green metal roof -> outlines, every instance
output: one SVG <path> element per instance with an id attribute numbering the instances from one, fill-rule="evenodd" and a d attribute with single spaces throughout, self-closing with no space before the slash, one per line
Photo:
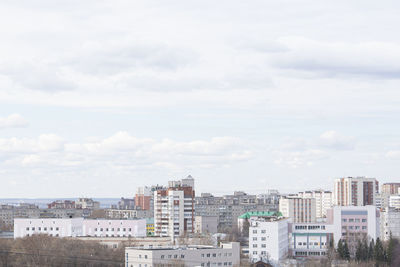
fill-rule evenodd
<path id="1" fill-rule="evenodd" d="M 242 219 L 249 219 L 249 218 L 254 216 L 263 217 L 270 217 L 274 216 L 281 217 L 282 215 L 282 213 L 281 212 L 269 211 L 256 211 L 252 212 L 247 212 L 238 217 Z"/>

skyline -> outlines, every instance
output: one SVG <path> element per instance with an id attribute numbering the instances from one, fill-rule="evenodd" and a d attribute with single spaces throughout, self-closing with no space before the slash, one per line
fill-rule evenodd
<path id="1" fill-rule="evenodd" d="M 248 2 L 237 1 L 145 1 L 69 1 L 56 3 L 48 0 L 34 2 L 3 1 L 0 6 L 0 119 L 0 198 L 121 197 L 133 196 L 138 186 L 166 184 L 168 180 L 183 178 L 190 174 L 196 179 L 196 192 L 214 193 L 240 191 L 255 193 L 260 190 L 275 189 L 287 193 L 320 188 L 333 191 L 333 179 L 338 177 L 363 176 L 376 178 L 380 183 L 400 181 L 400 90 L 400 38 L 397 34 L 400 3 L 393 1 L 386 5 L 373 1 L 364 1 L 362 5 L 341 1 L 318 3 L 314 1 Z"/>

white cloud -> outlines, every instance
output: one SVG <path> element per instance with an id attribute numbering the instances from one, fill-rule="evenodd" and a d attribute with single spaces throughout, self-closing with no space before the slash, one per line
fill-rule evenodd
<path id="1" fill-rule="evenodd" d="M 386 158 L 393 160 L 400 160 L 400 151 L 396 150 L 391 150 L 393 151 L 388 151 L 385 156 L 386 156 Z"/>
<path id="2" fill-rule="evenodd" d="M 327 159 L 329 156 L 327 152 L 321 150 L 315 149 L 310 149 L 303 151 L 285 152 L 279 151 L 275 151 L 276 159 L 274 162 L 274 164 L 287 166 L 293 168 L 298 168 L 304 166 L 310 166 L 314 165 L 316 161 L 321 161 L 319 160 Z"/>
<path id="3" fill-rule="evenodd" d="M 320 135 L 319 142 L 320 145 L 325 147 L 337 150 L 350 150 L 354 149 L 355 145 L 355 141 L 353 137 L 350 137 L 342 135 L 335 131 L 331 130 L 323 133 Z"/>
<path id="4" fill-rule="evenodd" d="M 16 128 L 27 127 L 28 125 L 28 123 L 21 115 L 17 114 L 12 114 L 4 118 L 1 118 L 0 116 L 0 129 L 9 128 Z"/>

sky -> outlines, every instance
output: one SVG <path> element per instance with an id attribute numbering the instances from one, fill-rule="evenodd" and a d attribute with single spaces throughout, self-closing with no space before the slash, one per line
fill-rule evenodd
<path id="1" fill-rule="evenodd" d="M 381 182 L 400 182 L 400 34 L 400 3 L 396 1 L 313 1 L 309 0 L 275 1 L 208 0 L 196 1 L 75 0 L 61 1 L 48 0 L 28 1 L 2 0 L 0 8 L 0 197 L 132 197 L 139 186 L 158 184 L 192 175 L 196 180 L 196 193 L 209 192 L 219 195 L 241 190 L 251 193 L 264 193 L 268 188 L 287 193 L 321 188 L 332 191 L 334 178 L 346 176 L 376 177 Z"/>

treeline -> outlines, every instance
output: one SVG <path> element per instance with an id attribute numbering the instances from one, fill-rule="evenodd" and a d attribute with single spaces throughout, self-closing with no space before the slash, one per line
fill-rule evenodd
<path id="1" fill-rule="evenodd" d="M 124 266 L 124 248 L 112 249 L 106 247 L 96 242 L 90 242 L 65 238 L 57 238 L 44 235 L 34 235 L 32 236 L 13 240 L 7 239 L 0 239 L 0 266 L 9 267 L 25 266 L 32 267 L 56 267 L 60 266 L 67 267 L 81 267 L 85 266 L 92 267 L 120 267 Z"/>
<path id="2" fill-rule="evenodd" d="M 338 258 L 344 260 L 350 261 L 352 260 L 358 263 L 373 262 L 377 265 L 388 266 L 400 266 L 400 246 L 398 240 L 394 239 L 390 235 L 390 239 L 386 242 L 382 242 L 378 237 L 375 243 L 373 239 L 368 243 L 367 239 L 357 240 L 354 249 L 356 251 L 351 251 L 348 244 L 346 240 L 339 240 L 337 246 L 336 253 Z M 329 246 L 333 247 L 332 242 Z"/>

